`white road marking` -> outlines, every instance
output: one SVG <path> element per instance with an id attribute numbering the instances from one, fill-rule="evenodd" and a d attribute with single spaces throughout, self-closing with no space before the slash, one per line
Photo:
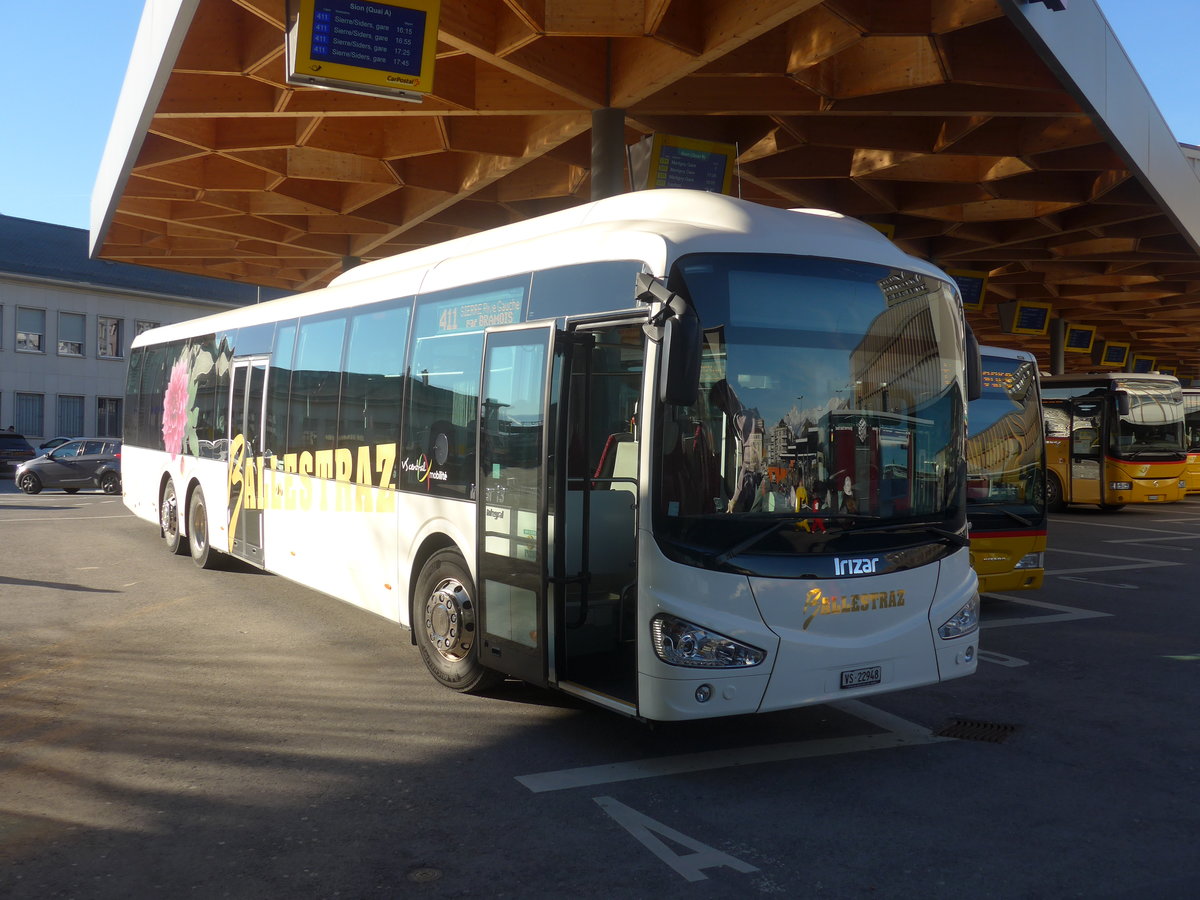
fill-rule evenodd
<path id="1" fill-rule="evenodd" d="M 1156 561 L 1133 557 L 1118 556 L 1111 553 L 1097 553 L 1057 548 L 1050 548 L 1049 552 L 1056 554 L 1061 553 L 1100 558 L 1110 560 L 1129 560 L 1128 564 L 1122 564 L 1066 569 L 1046 569 L 1046 576 L 1057 576 L 1083 574 L 1089 574 L 1095 572 L 1153 568 L 1182 565 L 1184 563 L 1171 561 Z"/>
<path id="2" fill-rule="evenodd" d="M 1009 595 L 989 593 L 985 596 L 995 597 L 1020 604 L 1044 609 L 1057 610 L 1057 614 L 1040 615 L 1017 618 L 1008 618 L 995 621 L 984 621 L 980 627 L 985 629 L 1023 625 L 1032 625 L 1111 616 L 1113 614 L 1066 606 L 1028 598 Z"/>
<path id="3" fill-rule="evenodd" d="M 34 518 L 4 518 L 0 519 L 0 524 L 7 524 L 17 522 L 40 522 L 38 523 L 81 520 L 95 520 L 121 518 L 128 518 L 133 516 L 132 512 L 124 515 L 88 516 L 42 516 Z"/>
<path id="4" fill-rule="evenodd" d="M 607 796 L 592 798 L 611 818 L 623 827 L 658 858 L 669 865 L 679 874 L 692 883 L 708 879 L 702 870 L 706 868 L 727 867 L 741 873 L 758 872 L 756 867 L 679 832 Z M 686 855 L 676 853 L 656 835 L 661 835 L 681 846 L 691 849 L 693 853 Z"/>
<path id="5" fill-rule="evenodd" d="M 517 776 L 516 780 L 532 792 L 539 793 L 711 770 L 906 746 L 937 743 L 954 739 L 934 736 L 927 729 L 857 701 L 841 701 L 830 705 L 888 729 L 887 733 L 838 738 L 810 740 L 685 754 L 619 763 L 612 763 Z"/>
<path id="6" fill-rule="evenodd" d="M 1011 668 L 1017 668 L 1029 665 L 1028 661 L 1023 660 L 993 651 L 980 649 L 978 653 L 979 660 L 992 663 Z"/>

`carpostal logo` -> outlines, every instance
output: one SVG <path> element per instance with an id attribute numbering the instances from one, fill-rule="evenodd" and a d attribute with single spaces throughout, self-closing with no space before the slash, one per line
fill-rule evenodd
<path id="1" fill-rule="evenodd" d="M 431 481 L 444 481 L 448 480 L 447 472 L 440 470 L 433 470 L 433 461 L 423 453 L 414 461 L 406 457 L 400 465 L 405 472 L 416 472 L 418 476 L 418 483 L 424 483 Z"/>

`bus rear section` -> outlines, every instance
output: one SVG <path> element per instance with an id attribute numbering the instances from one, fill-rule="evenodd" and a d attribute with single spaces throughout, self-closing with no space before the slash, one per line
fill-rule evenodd
<path id="1" fill-rule="evenodd" d="M 982 394 L 969 404 L 968 419 L 966 496 L 970 528 L 972 565 L 979 577 L 981 593 L 1041 588 L 1044 580 L 1044 556 L 1047 539 L 1044 481 L 1045 448 L 1036 359 L 1029 352 L 981 346 Z"/>
<path id="2" fill-rule="evenodd" d="M 1178 379 L 1163 374 L 1103 373 L 1090 375 L 1063 375 L 1043 377 L 1041 388 L 1046 435 L 1048 507 L 1054 509 L 1071 503 L 1095 504 L 1106 510 L 1117 510 L 1128 504 L 1177 502 L 1185 495 L 1187 452 L 1184 443 L 1184 402 Z"/>

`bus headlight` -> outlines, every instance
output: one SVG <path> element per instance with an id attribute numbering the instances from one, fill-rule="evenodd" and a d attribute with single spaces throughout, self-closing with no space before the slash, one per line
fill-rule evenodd
<path id="1" fill-rule="evenodd" d="M 757 665 L 765 659 L 765 652 L 671 615 L 659 614 L 651 622 L 654 649 L 659 658 L 666 663 L 678 666 L 709 668 L 743 668 Z"/>
<path id="2" fill-rule="evenodd" d="M 1128 481 L 1115 481 L 1109 483 L 1109 489 L 1116 491 L 1128 491 L 1132 490 L 1132 483 Z"/>
<path id="3" fill-rule="evenodd" d="M 979 626 L 980 599 L 977 592 L 967 603 L 938 629 L 939 636 L 944 639 L 958 638 L 966 635 L 976 630 Z"/>
<path id="4" fill-rule="evenodd" d="M 1044 568 L 1044 564 L 1043 559 L 1044 557 L 1042 552 L 1034 552 L 1026 554 L 1015 564 L 1014 569 Z"/>

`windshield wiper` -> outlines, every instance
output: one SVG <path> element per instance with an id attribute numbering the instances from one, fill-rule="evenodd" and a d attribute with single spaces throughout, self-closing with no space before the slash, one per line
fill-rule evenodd
<path id="1" fill-rule="evenodd" d="M 976 503 L 968 503 L 969 508 L 968 515 L 972 509 L 990 513 L 994 512 L 1005 515 L 1016 521 L 1026 527 L 1033 527 L 1033 522 L 1000 504 Z"/>
<path id="2" fill-rule="evenodd" d="M 1180 454 L 1184 452 L 1174 448 L 1143 448 L 1141 449 L 1131 450 L 1123 453 L 1124 457 L 1130 459 L 1140 458 L 1146 455 L 1171 454 Z"/>
<path id="3" fill-rule="evenodd" d="M 969 538 L 961 533 L 950 531 L 933 525 L 917 523 L 919 524 L 895 525 L 887 525 L 864 528 L 858 532 L 891 533 L 922 532 L 933 535 L 941 540 L 959 547 L 969 547 Z"/>
<path id="4" fill-rule="evenodd" d="M 708 557 L 710 565 L 720 565 L 741 553 L 790 524 L 798 528 L 804 521 L 817 520 L 825 521 L 846 519 L 854 521 L 880 520 L 879 516 L 866 514 L 823 512 L 816 512 L 806 515 L 790 514 L 772 523 L 722 552 Z"/>

